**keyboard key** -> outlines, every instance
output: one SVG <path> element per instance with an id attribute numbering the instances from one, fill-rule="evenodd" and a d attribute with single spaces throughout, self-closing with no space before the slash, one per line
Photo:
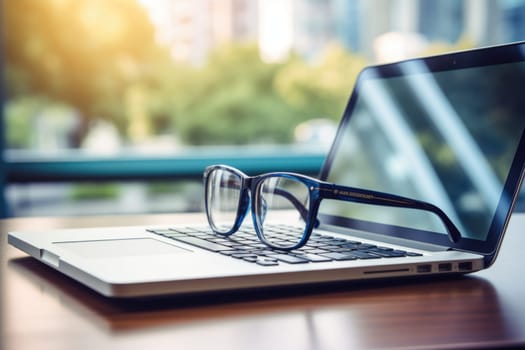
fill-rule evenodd
<path id="1" fill-rule="evenodd" d="M 246 256 L 241 259 L 248 262 L 258 262 L 256 261 L 260 258 L 256 256 Z"/>
<path id="2" fill-rule="evenodd" d="M 362 249 L 361 246 L 363 244 L 354 242 L 352 243 L 347 243 L 340 246 L 343 248 L 349 249 L 348 250 L 348 251 L 360 249 Z"/>
<path id="3" fill-rule="evenodd" d="M 325 262 L 332 261 L 332 259 L 328 257 L 314 254 L 310 254 L 306 253 L 307 254 L 297 254 L 294 256 L 299 257 L 305 259 L 311 262 Z"/>
<path id="4" fill-rule="evenodd" d="M 243 253 L 243 251 L 237 250 L 231 249 L 233 250 L 223 250 L 219 251 L 219 253 L 225 255 L 230 256 L 234 254 L 239 254 Z"/>
<path id="5" fill-rule="evenodd" d="M 357 258 L 357 257 L 346 254 L 335 252 L 331 252 L 333 253 L 326 253 L 322 254 L 322 256 L 330 258 L 337 261 L 354 260 L 358 259 Z"/>
<path id="6" fill-rule="evenodd" d="M 195 233 L 199 233 L 203 231 L 204 230 L 192 227 L 185 227 L 183 228 L 171 228 L 168 230 L 175 232 L 186 234 Z M 208 232 L 210 232 L 209 229 Z"/>
<path id="7" fill-rule="evenodd" d="M 164 236 L 170 237 L 171 236 L 179 235 L 181 234 L 176 231 L 174 231 L 170 229 L 156 229 L 152 230 L 146 230 L 152 233 L 158 234 Z"/>
<path id="8" fill-rule="evenodd" d="M 371 249 L 375 251 L 377 250 L 382 251 L 392 251 L 395 249 L 386 247 L 378 246 L 378 247 Z"/>
<path id="9" fill-rule="evenodd" d="M 229 256 L 240 259 L 249 258 L 254 258 L 255 260 L 259 257 L 255 254 L 247 253 L 235 253 L 237 254 L 233 254 Z"/>
<path id="10" fill-rule="evenodd" d="M 272 258 L 279 259 L 277 260 L 292 264 L 305 263 L 309 262 L 308 261 L 308 260 L 303 258 L 291 255 L 283 254 L 275 254 L 277 255 L 272 255 Z"/>
<path id="11" fill-rule="evenodd" d="M 264 257 L 259 257 L 255 262 L 256 264 L 264 266 L 274 266 L 279 265 L 278 261 L 275 259 Z"/>
<path id="12" fill-rule="evenodd" d="M 378 256 L 387 258 L 394 257 L 400 257 L 405 256 L 405 254 L 391 253 L 393 252 L 385 251 L 373 251 L 373 254 Z"/>
<path id="13" fill-rule="evenodd" d="M 348 255 L 353 256 L 359 259 L 375 259 L 380 258 L 380 256 L 375 254 L 363 251 L 353 251 L 349 253 L 348 254 Z"/>
<path id="14" fill-rule="evenodd" d="M 320 249 L 313 249 L 309 250 L 305 250 L 306 253 L 322 255 L 325 255 L 325 253 L 329 253 L 329 251 L 328 250 Z"/>
<path id="15" fill-rule="evenodd" d="M 378 247 L 375 245 L 364 243 L 361 244 L 356 247 L 356 249 L 361 250 L 366 250 Z"/>
<path id="16" fill-rule="evenodd" d="M 195 246 L 211 251 L 215 252 L 219 252 L 225 250 L 230 250 L 231 248 L 223 245 L 214 243 L 200 238 L 187 236 L 188 237 L 178 237 L 174 238 L 175 240 Z"/>
<path id="17" fill-rule="evenodd" d="M 423 256 L 422 254 L 413 252 L 408 252 L 407 251 L 406 256 L 414 257 Z"/>

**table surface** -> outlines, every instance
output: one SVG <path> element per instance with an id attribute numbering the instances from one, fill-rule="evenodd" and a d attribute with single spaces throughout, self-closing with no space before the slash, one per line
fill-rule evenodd
<path id="1" fill-rule="evenodd" d="M 276 349 L 436 348 L 525 347 L 525 287 L 521 248 L 525 242 L 522 229 L 525 225 L 525 214 L 514 214 L 496 263 L 487 270 L 458 278 L 364 282 L 296 289 L 273 290 L 266 292 L 179 298 L 145 299 L 129 301 L 115 301 L 101 296 L 7 245 L 6 233 L 11 230 L 80 227 L 167 224 L 182 223 L 196 219 L 195 215 L 154 215 L 66 218 L 19 218 L 0 221 L 0 314 L 0 349 L 143 349 L 147 347 L 197 349 Z"/>

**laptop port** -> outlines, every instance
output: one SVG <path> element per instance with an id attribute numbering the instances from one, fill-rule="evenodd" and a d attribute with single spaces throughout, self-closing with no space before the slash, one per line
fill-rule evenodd
<path id="1" fill-rule="evenodd" d="M 472 262 L 461 262 L 459 263 L 458 264 L 458 270 L 461 271 L 471 271 L 472 269 Z"/>
<path id="2" fill-rule="evenodd" d="M 418 265 L 416 269 L 418 273 L 426 273 L 431 272 L 432 266 L 430 264 L 427 264 L 423 265 Z"/>
<path id="3" fill-rule="evenodd" d="M 441 272 L 448 272 L 452 271 L 452 264 L 450 263 L 443 263 L 438 265 L 438 271 Z"/>

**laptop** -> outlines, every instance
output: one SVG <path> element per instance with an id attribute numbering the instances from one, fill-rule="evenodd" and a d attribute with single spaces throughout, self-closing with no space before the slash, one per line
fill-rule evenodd
<path id="1" fill-rule="evenodd" d="M 226 238 L 212 232 L 205 219 L 192 225 L 74 229 L 46 231 L 9 232 L 8 242 L 38 260 L 105 296 L 117 298 L 127 298 L 232 291 L 377 279 L 467 274 L 487 268 L 494 263 L 521 186 L 525 162 L 525 97 L 523 86 L 525 79 L 525 43 L 515 43 L 367 67 L 361 72 L 350 96 L 333 143 L 318 178 L 339 185 L 388 193 L 430 203 L 441 209 L 459 230 L 461 237 L 453 243 L 438 217 L 425 211 L 336 200 L 323 200 L 319 209 L 318 224 L 305 247 L 290 251 L 261 247 L 248 218 L 238 232 Z"/>

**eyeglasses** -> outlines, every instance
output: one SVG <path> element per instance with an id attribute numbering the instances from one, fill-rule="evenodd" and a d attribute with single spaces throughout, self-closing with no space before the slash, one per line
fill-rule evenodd
<path id="1" fill-rule="evenodd" d="M 308 241 L 313 229 L 319 225 L 317 218 L 319 206 L 323 199 L 340 200 L 375 205 L 416 209 L 433 213 L 441 219 L 452 242 L 457 242 L 461 237 L 458 229 L 443 211 L 433 204 L 391 194 L 333 184 L 295 173 L 277 172 L 250 177 L 239 170 L 225 165 L 214 165 L 206 168 L 204 172 L 205 196 L 205 203 L 207 218 L 211 228 L 217 234 L 228 236 L 238 231 L 250 207 L 255 231 L 261 241 L 272 248 L 287 250 L 299 249 Z M 283 222 L 288 226 L 286 230 L 281 229 Z M 299 215 L 283 215 L 291 212 Z"/>

